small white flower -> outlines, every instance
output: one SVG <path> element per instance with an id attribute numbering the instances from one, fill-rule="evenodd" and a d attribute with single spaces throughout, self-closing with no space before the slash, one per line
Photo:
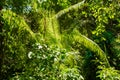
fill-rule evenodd
<path id="1" fill-rule="evenodd" d="M 43 47 L 40 45 L 39 44 L 38 49 L 41 49 Z"/>
<path id="2" fill-rule="evenodd" d="M 57 58 L 54 58 L 54 61 L 57 61 Z"/>
<path id="3" fill-rule="evenodd" d="M 28 58 L 30 58 L 31 60 L 32 56 L 31 58 L 32 53 L 31 50 L 28 54 Z"/>
<path id="4" fill-rule="evenodd" d="M 61 52 L 57 52 L 56 55 L 59 55 L 60 53 Z"/>

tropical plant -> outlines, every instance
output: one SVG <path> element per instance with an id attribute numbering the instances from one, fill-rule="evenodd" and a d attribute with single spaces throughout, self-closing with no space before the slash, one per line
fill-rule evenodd
<path id="1" fill-rule="evenodd" d="M 9 79 L 14 80 L 19 79 L 23 80 L 24 79 L 37 80 L 35 79 L 52 80 L 89 80 L 87 79 L 96 80 L 115 80 L 113 79 L 119 80 L 120 76 L 119 69 L 120 71 L 119 65 L 120 58 L 119 51 L 119 32 L 120 22 L 119 9 L 120 11 L 119 1 L 115 0 L 116 1 L 108 0 L 110 1 L 86 0 L 73 0 L 75 1 L 69 0 L 25 0 L 27 1 L 19 0 L 20 1 L 14 0 L 3 0 L 0 4 L 0 42 L 1 40 L 0 47 L 1 52 L 0 55 L 0 75 L 2 75 L 0 79 Z"/>

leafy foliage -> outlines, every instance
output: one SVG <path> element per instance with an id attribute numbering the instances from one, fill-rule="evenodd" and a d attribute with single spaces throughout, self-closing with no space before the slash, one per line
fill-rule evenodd
<path id="1" fill-rule="evenodd" d="M 12 75 L 15 75 L 10 79 L 31 79 L 29 80 L 38 79 L 44 79 L 46 80 L 53 79 L 57 80 L 62 79 L 60 80 L 65 79 L 78 79 L 83 80 L 83 78 L 81 74 L 80 76 L 79 69 L 79 63 L 78 65 L 80 58 L 80 57 L 77 53 L 73 52 L 68 52 L 65 50 L 59 49 L 61 48 L 54 47 L 50 47 L 44 44 L 42 46 L 40 43 L 36 43 L 32 45 L 32 49 L 29 53 L 28 51 L 27 58 L 27 63 L 25 64 L 26 66 L 24 68 L 24 72 L 20 73 L 16 73 Z M 70 62 L 72 61 L 73 63 Z M 75 65 L 77 66 L 74 66 Z"/>
<path id="2" fill-rule="evenodd" d="M 0 3 L 0 42 L 1 40 L 0 47 L 1 52 L 0 55 L 0 70 L 1 80 L 6 79 L 14 80 L 18 79 L 22 80 L 27 79 L 34 80 L 38 79 L 47 80 L 89 80 L 87 79 L 96 80 L 120 80 L 120 54 L 119 45 L 120 15 L 120 2 L 116 0 L 100 0 L 102 1 L 94 0 L 63 0 L 25 0 L 27 1 L 19 0 L 20 1 L 14 0 L 5 0 Z"/>
<path id="3" fill-rule="evenodd" d="M 115 70 L 113 69 L 115 68 L 100 68 L 103 69 L 97 72 L 99 73 L 98 78 L 99 76 L 101 80 L 119 80 L 120 78 L 119 71 Z"/>

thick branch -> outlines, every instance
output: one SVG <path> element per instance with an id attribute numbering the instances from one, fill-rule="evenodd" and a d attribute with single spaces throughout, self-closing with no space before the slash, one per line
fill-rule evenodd
<path id="1" fill-rule="evenodd" d="M 55 16 L 57 19 L 63 15 L 71 10 L 74 10 L 79 8 L 84 4 L 85 0 L 83 0 L 83 1 L 78 3 L 74 5 L 69 7 L 70 8 L 67 8 L 58 12 Z"/>

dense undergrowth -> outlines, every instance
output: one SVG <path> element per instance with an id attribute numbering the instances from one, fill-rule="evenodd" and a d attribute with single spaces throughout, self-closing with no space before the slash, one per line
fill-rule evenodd
<path id="1" fill-rule="evenodd" d="M 50 0 L 52 1 L 44 0 L 25 0 L 27 1 L 19 0 L 20 1 L 14 0 L 10 1 L 6 0 L 1 2 L 0 3 L 0 42 L 1 40 L 0 47 L 0 80 L 58 80 L 120 80 L 120 38 L 119 34 L 120 26 L 120 15 L 119 9 L 120 11 L 120 5 L 119 1 L 105 0 L 97 1 L 99 0 L 73 0 L 75 1 L 67 0 Z"/>

